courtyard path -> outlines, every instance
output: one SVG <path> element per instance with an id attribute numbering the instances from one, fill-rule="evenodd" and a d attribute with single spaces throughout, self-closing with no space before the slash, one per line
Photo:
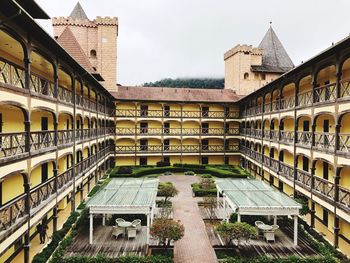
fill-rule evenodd
<path id="1" fill-rule="evenodd" d="M 185 234 L 183 238 L 175 243 L 174 252 L 174 257 L 175 263 L 216 263 L 217 259 L 206 232 L 205 225 L 201 217 L 197 202 L 198 200 L 192 197 L 191 183 L 199 181 L 199 177 L 179 175 L 175 175 L 173 176 L 164 176 L 160 177 L 160 181 L 167 182 L 167 181 L 172 182 L 179 192 L 179 193 L 176 197 L 172 198 L 174 220 L 181 220 L 181 221 L 185 228 Z"/>

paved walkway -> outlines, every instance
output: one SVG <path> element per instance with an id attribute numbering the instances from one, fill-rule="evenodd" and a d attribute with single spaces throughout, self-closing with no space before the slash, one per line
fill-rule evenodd
<path id="1" fill-rule="evenodd" d="M 199 177 L 179 175 L 173 176 L 164 176 L 160 177 L 160 181 L 169 181 L 173 183 L 180 193 L 172 199 L 174 219 L 181 221 L 185 228 L 185 234 L 183 238 L 175 243 L 174 253 L 175 263 L 216 263 L 217 259 L 206 232 L 205 226 L 200 214 L 196 199 L 192 197 L 191 184 L 198 181 Z"/>

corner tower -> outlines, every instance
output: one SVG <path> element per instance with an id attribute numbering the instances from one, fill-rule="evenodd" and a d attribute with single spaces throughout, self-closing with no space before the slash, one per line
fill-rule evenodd
<path id="1" fill-rule="evenodd" d="M 294 68 L 294 65 L 279 39 L 271 26 L 270 26 L 263 39 L 257 48 L 250 45 L 238 45 L 226 52 L 224 56 L 225 66 L 225 88 L 236 90 L 237 94 L 242 95 L 247 95 L 251 93 L 277 78 L 284 73 Z"/>
<path id="2" fill-rule="evenodd" d="M 96 77 L 107 90 L 112 91 L 116 91 L 117 87 L 117 46 L 118 24 L 118 19 L 115 17 L 97 17 L 93 20 L 89 20 L 85 12 L 79 2 L 78 2 L 68 17 L 56 17 L 52 19 L 52 23 L 54 32 L 54 36 L 61 45 L 83 66 Z M 69 28 L 71 38 L 67 37 L 67 32 Z M 87 59 L 89 63 L 86 62 Z"/>

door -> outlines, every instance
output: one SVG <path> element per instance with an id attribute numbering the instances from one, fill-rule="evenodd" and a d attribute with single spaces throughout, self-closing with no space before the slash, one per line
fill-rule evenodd
<path id="1" fill-rule="evenodd" d="M 301 139 L 301 143 L 306 144 L 310 144 L 311 142 L 311 136 L 309 132 L 310 130 L 310 121 L 308 120 L 304 120 L 303 123 L 303 133 Z"/>
<path id="2" fill-rule="evenodd" d="M 201 162 L 202 161 L 203 166 L 204 165 L 208 164 L 208 157 L 206 156 L 202 156 L 201 160 L 202 158 Z"/>
<path id="3" fill-rule="evenodd" d="M 140 108 L 141 111 L 140 114 L 141 117 L 145 117 L 148 116 L 148 105 L 141 105 Z"/>
<path id="4" fill-rule="evenodd" d="M 140 150 L 143 151 L 147 151 L 148 149 L 148 140 L 146 139 L 141 139 L 140 142 Z"/>
<path id="5" fill-rule="evenodd" d="M 304 132 L 309 131 L 309 128 L 310 124 L 309 120 L 305 120 L 304 122 L 303 120 L 303 130 Z"/>
<path id="6" fill-rule="evenodd" d="M 164 147 L 164 151 L 169 151 L 169 146 L 170 144 L 169 139 L 165 139 L 163 142 Z"/>
<path id="7" fill-rule="evenodd" d="M 41 130 L 43 131 L 47 131 L 48 129 L 48 118 L 46 117 L 42 117 L 41 120 Z"/>
<path id="8" fill-rule="evenodd" d="M 168 122 L 164 123 L 164 127 L 163 132 L 165 134 L 169 134 L 170 130 L 170 123 L 166 123 Z"/>
<path id="9" fill-rule="evenodd" d="M 41 165 L 41 179 L 42 183 L 46 181 L 48 178 L 48 163 L 45 163 Z"/>
<path id="10" fill-rule="evenodd" d="M 165 105 L 163 109 L 163 113 L 164 117 L 169 117 L 170 115 L 170 106 L 166 105 Z"/>
<path id="11" fill-rule="evenodd" d="M 328 135 L 329 131 L 329 120 L 324 120 L 323 124 L 324 130 L 323 129 L 324 133 L 323 142 L 324 147 L 328 148 L 331 145 L 329 145 L 330 143 L 328 137 L 329 139 Z"/>
<path id="12" fill-rule="evenodd" d="M 209 141 L 205 139 L 206 140 L 202 140 L 202 150 L 204 151 L 208 151 L 209 147 Z"/>
<path id="13" fill-rule="evenodd" d="M 140 165 L 143 166 L 147 165 L 147 157 L 140 157 Z"/>
<path id="14" fill-rule="evenodd" d="M 309 170 L 309 161 L 307 157 L 303 156 L 303 170 L 308 172 Z"/>
<path id="15" fill-rule="evenodd" d="M 66 122 L 66 129 L 69 130 L 70 129 L 69 124 L 69 119 L 67 119 Z"/>
<path id="16" fill-rule="evenodd" d="M 209 130 L 209 124 L 207 123 L 202 123 L 202 134 L 208 134 Z"/>
<path id="17" fill-rule="evenodd" d="M 329 164 L 327 162 L 323 162 L 323 179 L 328 180 L 329 178 Z"/>
<path id="18" fill-rule="evenodd" d="M 144 122 L 141 122 L 140 125 L 140 134 L 144 134 L 148 133 L 148 123 Z"/>
<path id="19" fill-rule="evenodd" d="M 328 101 L 332 98 L 331 97 L 330 87 L 325 87 L 324 90 L 324 100 L 326 101 Z M 326 80 L 324 84 L 325 86 L 330 84 L 330 81 L 328 80 L 327 82 Z"/>
<path id="20" fill-rule="evenodd" d="M 209 107 L 205 106 L 203 107 L 202 108 L 202 117 L 208 117 L 209 115 Z"/>

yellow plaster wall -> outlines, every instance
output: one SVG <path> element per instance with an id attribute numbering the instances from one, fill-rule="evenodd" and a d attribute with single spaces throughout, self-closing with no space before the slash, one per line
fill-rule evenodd
<path id="1" fill-rule="evenodd" d="M 187 164 L 199 164 L 200 162 L 198 154 L 197 156 L 182 156 L 182 163 Z"/>
<path id="2" fill-rule="evenodd" d="M 135 109 L 135 104 L 133 103 L 127 103 L 117 102 L 116 105 L 116 109 L 129 109 L 127 110 L 131 109 Z"/>
<path id="3" fill-rule="evenodd" d="M 201 125 L 197 122 L 191 121 L 187 121 L 182 123 L 183 128 L 199 128 L 200 126 Z"/>
<path id="4" fill-rule="evenodd" d="M 69 115 L 65 114 L 60 114 L 58 120 L 58 130 L 68 130 L 72 128 L 72 124 L 71 117 Z M 67 119 L 69 122 L 69 127 L 67 127 Z"/>
<path id="5" fill-rule="evenodd" d="M 340 185 L 347 188 L 348 189 L 350 189 L 350 167 L 348 166 L 343 168 L 342 167 L 340 174 Z"/>
<path id="6" fill-rule="evenodd" d="M 23 184 L 24 184 L 23 177 L 19 174 L 15 174 L 10 176 L 5 178 L 5 179 L 2 183 L 2 203 L 4 204 L 13 199 L 19 195 L 24 193 L 24 189 Z"/>
<path id="7" fill-rule="evenodd" d="M 116 141 L 116 145 L 119 146 L 131 146 L 135 145 L 135 141 L 130 139 L 119 139 Z"/>
<path id="8" fill-rule="evenodd" d="M 334 118 L 332 116 L 323 114 L 324 115 L 319 116 L 316 121 L 316 132 L 323 132 L 324 128 L 323 124 L 324 120 L 329 120 L 329 132 L 333 132 L 335 131 Z"/>
<path id="9" fill-rule="evenodd" d="M 183 107 L 183 111 L 200 111 L 200 108 L 198 104 L 184 104 Z"/>
<path id="10" fill-rule="evenodd" d="M 229 156 L 229 164 L 232 165 L 239 165 L 240 163 L 240 156 Z"/>
<path id="11" fill-rule="evenodd" d="M 33 111 L 31 115 L 31 131 L 41 131 L 41 117 L 47 117 L 48 119 L 48 130 L 52 130 L 54 129 L 53 122 L 53 117 L 51 113 L 44 111 Z"/>
<path id="12" fill-rule="evenodd" d="M 135 164 L 135 160 L 134 157 L 116 157 L 115 161 L 115 165 L 118 166 L 130 166 Z"/>
<path id="13" fill-rule="evenodd" d="M 24 123 L 24 116 L 21 110 L 17 108 L 13 107 L 9 108 L 8 107 L 0 106 L 0 113 L 2 113 L 2 120 L 3 124 L 2 125 L 2 129 L 3 133 L 19 132 L 23 132 L 25 130 Z"/>
<path id="14" fill-rule="evenodd" d="M 224 164 L 224 156 L 209 156 L 208 161 L 209 164 Z"/>
<path id="15" fill-rule="evenodd" d="M 116 122 L 116 127 L 121 128 L 133 128 L 135 127 L 135 123 L 131 121 L 120 121 Z"/>

